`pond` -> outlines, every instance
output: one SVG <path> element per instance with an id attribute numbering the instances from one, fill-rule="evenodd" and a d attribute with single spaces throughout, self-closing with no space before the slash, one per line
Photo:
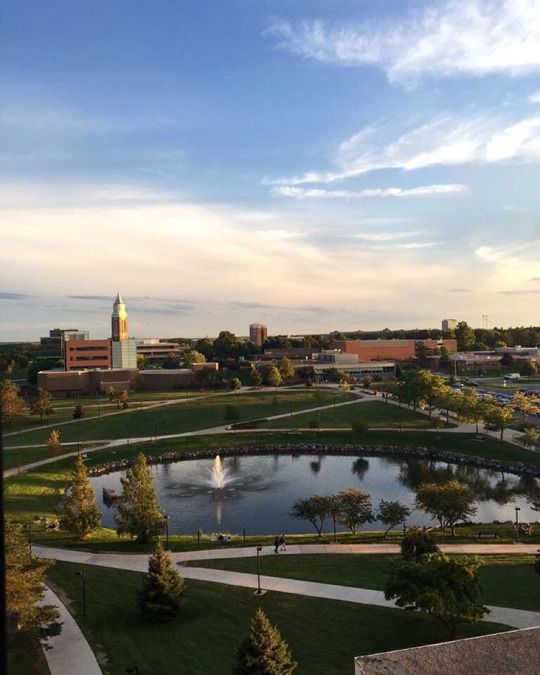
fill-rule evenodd
<path id="1" fill-rule="evenodd" d="M 413 508 L 415 490 L 421 483 L 456 479 L 470 487 L 477 499 L 477 513 L 474 522 L 512 521 L 515 517 L 515 506 L 520 506 L 520 522 L 533 522 L 540 519 L 540 513 L 531 510 L 530 499 L 540 488 L 540 481 L 532 477 L 511 475 L 470 466 L 395 457 L 362 457 L 331 455 L 266 454 L 222 458 L 222 473 L 216 476 L 215 460 L 205 459 L 183 461 L 153 465 L 151 469 L 160 504 L 169 517 L 169 532 L 179 534 L 194 534 L 199 529 L 205 532 L 223 532 L 255 534 L 311 532 L 312 527 L 308 522 L 292 520 L 289 513 L 295 501 L 314 494 L 329 495 L 353 487 L 369 493 L 375 509 L 381 499 L 398 500 Z M 102 503 L 103 487 L 121 492 L 120 478 L 126 473 L 119 471 L 91 478 L 103 516 L 103 525 L 114 528 L 114 506 L 108 507 Z M 408 525 L 428 525 L 436 524 L 423 512 L 415 509 L 408 520 Z M 383 529 L 380 523 L 374 522 L 364 528 L 371 530 Z M 216 489 L 220 477 L 225 479 L 223 487 Z M 332 525 L 328 522 L 324 529 L 329 531 Z"/>

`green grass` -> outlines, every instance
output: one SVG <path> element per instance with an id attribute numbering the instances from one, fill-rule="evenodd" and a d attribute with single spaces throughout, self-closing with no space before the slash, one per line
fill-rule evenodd
<path id="1" fill-rule="evenodd" d="M 261 562 L 261 573 L 266 575 L 379 590 L 383 591 L 390 564 L 398 556 L 371 554 L 321 554 L 279 555 L 271 557 L 262 557 Z M 484 589 L 484 600 L 485 604 L 535 611 L 540 611 L 540 584 L 533 567 L 534 556 L 505 556 L 487 555 L 481 557 L 483 564 L 479 571 L 480 580 Z M 252 573 L 255 569 L 255 558 L 250 558 L 192 561 L 192 566 Z"/>
<path id="2" fill-rule="evenodd" d="M 401 425 L 405 428 L 413 428 L 418 429 L 431 428 L 435 427 L 435 421 L 424 415 L 390 404 L 386 404 L 380 401 L 371 401 L 356 404 L 327 409 L 318 413 L 309 413 L 272 421 L 264 424 L 265 428 L 308 428 L 310 421 L 314 419 L 319 420 L 321 428 L 337 428 L 350 429 L 353 422 L 360 421 L 366 423 L 369 428 L 384 427 L 397 428 Z"/>
<path id="3" fill-rule="evenodd" d="M 340 675 L 353 670 L 353 657 L 363 654 L 403 648 L 445 640 L 445 635 L 435 620 L 397 610 L 285 594 L 273 593 L 257 598 L 251 590 L 210 583 L 188 581 L 181 615 L 172 623 L 157 625 L 146 624 L 135 608 L 142 575 L 136 573 L 85 566 L 88 596 L 86 621 L 81 615 L 81 581 L 74 573 L 82 566 L 58 562 L 49 574 L 50 581 L 67 600 L 70 608 L 100 659 L 106 675 L 122 675 L 126 664 L 136 663 L 140 672 L 149 674 L 166 673 L 230 675 L 235 662 L 235 649 L 249 631 L 249 621 L 258 607 L 262 607 L 272 622 L 278 626 L 299 664 L 298 675 Z M 497 624 L 480 624 L 462 631 L 465 636 L 488 634 L 502 629 Z"/>
<path id="4" fill-rule="evenodd" d="M 281 391 L 276 394 L 268 392 L 252 392 L 245 394 L 203 397 L 195 401 L 155 408 L 149 410 L 132 408 L 119 414 L 93 419 L 83 419 L 76 423 L 59 427 L 63 442 L 139 437 L 180 433 L 228 424 L 224 417 L 226 407 L 231 404 L 237 409 L 241 420 L 259 418 L 328 404 L 334 400 L 331 392 L 298 390 L 299 391 Z M 54 425 L 50 424 L 50 428 L 37 430 L 6 437 L 5 444 L 9 446 L 45 443 Z M 353 395 L 338 393 L 337 400 L 345 400 Z"/>
<path id="5" fill-rule="evenodd" d="M 16 641 L 9 644 L 7 652 L 8 668 L 9 675 L 49 675 L 49 669 L 43 652 L 38 643 L 25 638 L 20 637 Z"/>

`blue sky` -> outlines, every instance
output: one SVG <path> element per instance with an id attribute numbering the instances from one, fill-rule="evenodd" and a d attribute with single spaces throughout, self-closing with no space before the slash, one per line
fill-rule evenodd
<path id="1" fill-rule="evenodd" d="M 214 335 L 223 328 L 245 335 L 250 321 L 267 322 L 271 334 L 435 325 L 451 316 L 479 326 L 485 313 L 491 325 L 539 324 L 537 308 L 540 291 L 540 5 L 537 0 L 454 0 L 415 2 L 384 0 L 175 2 L 51 1 L 44 3 L 4 0 L 0 22 L 0 219 L 0 277 L 1 339 L 36 338 L 54 325 L 88 327 L 97 338 L 108 334 L 110 306 L 118 288 L 127 300 L 132 334 L 139 336 Z"/>

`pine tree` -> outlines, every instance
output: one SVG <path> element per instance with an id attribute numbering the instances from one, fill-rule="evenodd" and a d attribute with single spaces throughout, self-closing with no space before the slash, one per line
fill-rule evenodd
<path id="1" fill-rule="evenodd" d="M 8 425 L 11 425 L 12 420 L 23 415 L 25 411 L 25 403 L 19 394 L 19 388 L 10 380 L 6 380 L 0 383 L 0 411 L 2 419 L 6 421 Z"/>
<path id="2" fill-rule="evenodd" d="M 54 412 L 54 409 L 52 405 L 52 398 L 50 394 L 45 390 L 39 387 L 37 391 L 37 396 L 32 400 L 31 405 L 31 410 L 32 414 L 40 414 L 40 421 L 43 421 L 44 414 L 48 414 Z"/>
<path id="3" fill-rule="evenodd" d="M 144 576 L 140 598 L 140 607 L 147 621 L 155 623 L 168 621 L 173 619 L 178 614 L 182 600 L 184 589 L 184 581 L 178 570 L 173 567 L 170 557 L 158 541 L 154 552 L 149 561 L 148 573 Z"/>
<path id="4" fill-rule="evenodd" d="M 283 639 L 278 629 L 271 625 L 262 609 L 258 609 L 251 622 L 250 635 L 237 652 L 238 662 L 234 675 L 291 675 L 296 669 L 298 664 L 294 661 L 288 645 Z"/>
<path id="5" fill-rule="evenodd" d="M 49 451 L 53 454 L 58 454 L 61 450 L 61 435 L 59 430 L 52 430 L 47 441 L 47 446 Z"/>
<path id="6" fill-rule="evenodd" d="M 20 631 L 23 635 L 38 639 L 43 639 L 50 635 L 54 635 L 60 633 L 60 625 L 56 621 L 59 615 L 57 609 L 51 605 L 39 605 L 35 604 L 43 598 L 45 588 L 43 581 L 43 576 L 52 563 L 32 555 L 29 543 L 19 526 L 6 522 L 5 537 L 6 559 L 6 593 L 7 615 L 15 618 Z"/>
<path id="7" fill-rule="evenodd" d="M 77 457 L 71 476 L 71 490 L 62 503 L 60 521 L 62 528 L 82 538 L 85 537 L 98 527 L 101 521 L 101 513 L 95 502 L 95 493 L 88 479 L 88 473 L 82 457 Z"/>
<path id="8" fill-rule="evenodd" d="M 164 526 L 164 515 L 160 507 L 153 485 L 152 477 L 144 454 L 140 452 L 126 472 L 126 477 L 121 479 L 123 491 L 117 502 L 117 511 L 115 518 L 117 525 L 117 531 L 119 535 L 128 534 L 132 537 L 136 537 L 139 543 L 149 543 L 156 540 Z"/>

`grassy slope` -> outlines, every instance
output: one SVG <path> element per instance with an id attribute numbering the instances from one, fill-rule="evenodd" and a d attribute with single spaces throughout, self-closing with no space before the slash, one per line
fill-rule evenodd
<path id="1" fill-rule="evenodd" d="M 29 640 L 22 639 L 10 645 L 7 652 L 8 666 L 8 671 L 9 675 L 49 675 L 50 672 L 44 655 L 39 645 Z"/>
<path id="2" fill-rule="evenodd" d="M 81 567 L 59 562 L 50 572 L 50 580 L 71 599 L 70 607 L 94 648 L 108 658 L 103 672 L 113 675 L 121 675 L 126 664 L 136 663 L 141 673 L 181 673 L 188 675 L 207 673 L 229 675 L 234 663 L 234 650 L 248 632 L 250 619 L 258 607 L 262 607 L 282 632 L 299 664 L 298 675 L 336 675 L 352 671 L 354 656 L 441 641 L 445 637 L 435 620 L 395 610 L 275 593 L 257 599 L 250 590 L 209 583 L 189 581 L 181 616 L 171 624 L 151 625 L 142 622 L 136 608 L 136 600 L 141 578 L 137 573 L 91 567 L 85 567 L 88 593 L 87 620 L 82 620 L 80 602 L 81 596 L 80 579 L 73 573 Z M 501 628 L 493 624 L 482 624 L 464 631 L 467 636 L 492 632 Z"/>
<path id="3" fill-rule="evenodd" d="M 129 410 L 117 415 L 87 420 L 59 427 L 63 442 L 148 436 L 178 433 L 227 424 L 224 419 L 225 407 L 233 404 L 243 420 L 264 417 L 324 405 L 333 401 L 333 394 L 325 391 L 315 392 L 299 391 L 282 391 L 275 394 L 268 392 L 262 392 L 202 398 L 197 401 L 183 403 L 147 410 Z M 41 443 L 45 444 L 50 432 L 50 428 L 7 437 L 4 444 L 9 446 Z M 337 400 L 345 400 L 353 395 L 337 393 Z M 273 403 L 275 395 L 277 403 Z"/>
<path id="4" fill-rule="evenodd" d="M 308 428 L 309 422 L 313 419 L 318 419 L 322 428 L 339 428 L 350 429 L 353 422 L 358 421 L 365 422 L 369 428 L 382 427 L 399 428 L 400 424 L 405 428 L 433 428 L 435 422 L 425 415 L 379 401 L 371 401 L 355 405 L 339 407 L 321 411 L 320 415 L 309 413 L 267 423 L 263 426 L 270 428 Z"/>
<path id="5" fill-rule="evenodd" d="M 388 555 L 360 555 L 334 554 L 314 555 L 305 554 L 268 557 L 261 559 L 261 568 L 262 574 L 370 589 L 383 590 L 389 565 L 396 556 Z M 479 572 L 480 578 L 485 591 L 484 601 L 488 604 L 536 611 L 540 611 L 540 585 L 532 564 L 534 556 L 482 556 L 483 564 Z M 194 561 L 191 565 L 211 568 L 253 573 L 255 568 L 255 560 L 251 558 L 207 561 Z"/>

